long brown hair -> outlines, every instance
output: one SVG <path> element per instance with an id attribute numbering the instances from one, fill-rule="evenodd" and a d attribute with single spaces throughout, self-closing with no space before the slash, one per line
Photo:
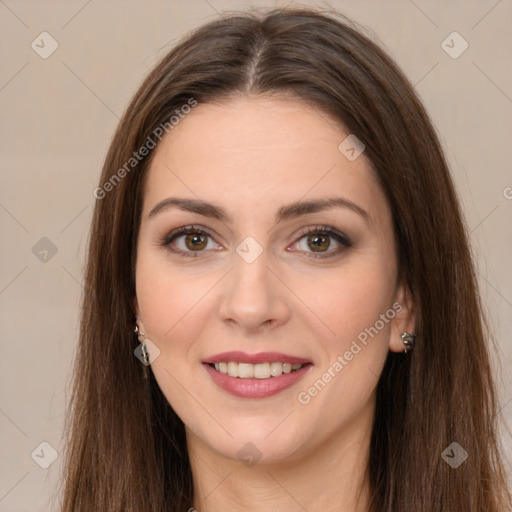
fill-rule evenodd
<path id="1" fill-rule="evenodd" d="M 154 152 L 137 159 L 136 166 L 130 159 L 162 125 L 170 132 L 170 118 L 192 99 L 200 104 L 228 99 L 236 95 L 292 94 L 337 119 L 363 142 L 391 207 L 399 249 L 399 268 L 411 291 L 417 316 L 417 336 L 414 350 L 406 356 L 389 352 L 379 383 L 368 470 L 372 493 L 371 510 L 377 512 L 503 512 L 512 506 L 499 449 L 497 391 L 491 372 L 487 329 L 480 302 L 468 240 L 456 194 L 436 133 L 411 84 L 390 58 L 357 25 L 336 12 L 305 9 L 278 9 L 260 14 L 232 14 L 196 29 L 162 59 L 139 88 L 118 126 L 104 164 L 93 217 L 83 297 L 81 323 L 69 420 L 66 424 L 67 440 L 63 512 L 143 512 L 185 511 L 192 506 L 193 490 L 184 426 L 162 394 L 151 372 L 148 380 L 143 380 L 143 366 L 133 353 L 139 342 L 134 334 L 134 272 L 144 177 Z M 455 469 L 444 460 L 443 451 L 455 441 L 468 453 L 467 460 Z"/>

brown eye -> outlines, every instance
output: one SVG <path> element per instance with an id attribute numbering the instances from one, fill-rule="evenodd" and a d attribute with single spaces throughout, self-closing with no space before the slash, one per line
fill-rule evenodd
<path id="1" fill-rule="evenodd" d="M 214 241 L 211 234 L 197 226 L 189 225 L 177 229 L 171 232 L 160 241 L 161 245 L 171 252 L 182 256 L 197 257 L 203 253 L 207 255 L 210 250 L 222 250 L 222 247 Z"/>
<path id="2" fill-rule="evenodd" d="M 339 255 L 346 249 L 351 247 L 352 243 L 348 236 L 329 226 L 313 226 L 305 230 L 297 241 L 293 244 L 295 249 L 309 257 L 324 258 Z"/>
<path id="3" fill-rule="evenodd" d="M 328 249 L 330 245 L 330 241 L 329 237 L 321 234 L 315 234 L 307 237 L 308 246 L 312 251 L 317 252 L 323 252 Z"/>
<path id="4" fill-rule="evenodd" d="M 202 249 L 206 246 L 208 241 L 206 236 L 198 233 L 193 233 L 195 234 L 190 234 L 186 235 L 185 239 L 185 243 L 187 248 L 193 251 Z"/>

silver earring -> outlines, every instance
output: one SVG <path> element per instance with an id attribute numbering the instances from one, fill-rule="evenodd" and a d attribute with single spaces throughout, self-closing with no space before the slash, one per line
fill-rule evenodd
<path id="1" fill-rule="evenodd" d="M 144 361 L 143 368 L 143 375 L 144 379 L 148 379 L 148 374 L 147 365 L 150 365 L 149 353 L 148 353 L 145 341 L 145 333 L 140 330 L 136 323 L 134 331 L 137 335 L 138 339 L 141 343 L 141 350 Z"/>
<path id="2" fill-rule="evenodd" d="M 404 332 L 401 336 L 403 343 L 405 347 L 404 353 L 408 353 L 409 351 L 413 349 L 414 344 L 416 336 L 415 334 L 407 333 L 409 332 Z"/>
<path id="3" fill-rule="evenodd" d="M 140 341 L 142 342 L 144 340 L 145 334 L 139 328 L 137 324 L 134 329 L 135 334 L 136 333 L 139 340 Z"/>

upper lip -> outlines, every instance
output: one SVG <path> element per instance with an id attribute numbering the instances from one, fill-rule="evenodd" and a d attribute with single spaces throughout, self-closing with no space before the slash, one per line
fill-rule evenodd
<path id="1" fill-rule="evenodd" d="M 231 351 L 214 355 L 203 360 L 204 364 L 227 362 L 234 362 L 255 364 L 269 362 L 276 362 L 296 364 L 306 364 L 312 362 L 306 359 L 281 353 L 273 352 L 262 352 L 254 354 L 249 354 L 239 351 Z"/>

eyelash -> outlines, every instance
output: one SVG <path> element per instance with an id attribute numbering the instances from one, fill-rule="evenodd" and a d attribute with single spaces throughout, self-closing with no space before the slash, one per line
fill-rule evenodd
<path id="1" fill-rule="evenodd" d="M 311 234 L 327 235 L 335 239 L 342 247 L 335 250 L 323 253 L 306 252 L 307 257 L 311 257 L 317 259 L 332 257 L 343 251 L 343 250 L 352 246 L 352 242 L 347 236 L 340 232 L 329 226 L 321 225 L 323 226 L 312 226 L 305 229 L 299 236 L 294 243 Z M 169 233 L 160 241 L 159 245 L 164 247 L 170 252 L 188 257 L 197 258 L 202 251 L 185 251 L 173 249 L 170 246 L 173 241 L 181 235 L 186 234 L 196 234 L 212 238 L 211 234 L 198 226 L 192 225 L 188 225 L 176 229 Z"/>

